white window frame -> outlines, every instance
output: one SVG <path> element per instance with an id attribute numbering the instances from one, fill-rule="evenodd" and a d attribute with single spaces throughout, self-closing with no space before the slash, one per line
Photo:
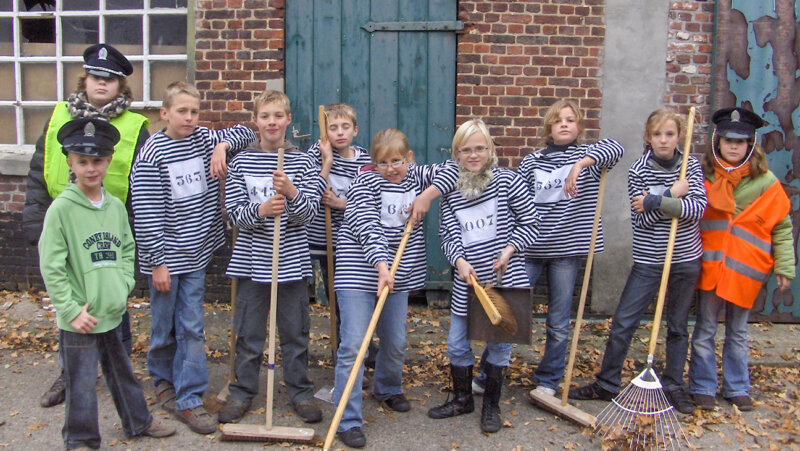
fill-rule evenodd
<path id="1" fill-rule="evenodd" d="M 151 16 L 166 15 L 189 15 L 189 8 L 150 8 L 151 0 L 143 0 L 142 9 L 106 9 L 107 0 L 99 0 L 98 10 L 78 11 L 65 11 L 61 0 L 56 1 L 55 11 L 19 11 L 21 0 L 12 0 L 12 11 L 0 11 L 0 18 L 11 18 L 13 25 L 13 56 L 0 56 L 0 63 L 14 63 L 15 100 L 0 101 L 0 107 L 13 107 L 15 111 L 17 144 L 0 144 L 0 151 L 33 151 L 34 144 L 25 144 L 25 122 L 23 107 L 53 107 L 60 101 L 64 100 L 64 63 L 83 62 L 83 57 L 79 55 L 69 56 L 63 55 L 63 46 L 62 17 L 89 17 L 128 16 L 140 15 L 142 19 L 142 55 L 126 55 L 130 62 L 142 62 L 142 100 L 132 102 L 131 109 L 141 109 L 160 108 L 162 104 L 161 100 L 152 100 L 150 90 L 150 62 L 187 62 L 189 50 L 194 46 L 187 40 L 187 54 L 151 54 L 149 42 Z M 21 77 L 23 63 L 40 62 L 56 62 L 57 100 L 23 100 Z M 20 18 L 26 17 L 39 18 L 55 18 L 55 56 L 22 56 L 22 42 Z M 106 28 L 104 20 L 98 20 L 98 42 L 106 42 Z M 190 5 L 194 0 L 189 0 Z"/>

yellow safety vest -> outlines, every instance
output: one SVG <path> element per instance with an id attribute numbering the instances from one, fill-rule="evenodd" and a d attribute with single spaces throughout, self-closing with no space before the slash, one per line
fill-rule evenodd
<path id="1" fill-rule="evenodd" d="M 149 126 L 149 119 L 140 114 L 126 111 L 109 122 L 119 130 L 121 138 L 115 147 L 115 151 L 103 182 L 105 189 L 124 203 L 126 202 L 129 188 L 129 176 L 136 146 L 141 128 Z M 68 182 L 69 174 L 69 169 L 60 144 L 57 139 L 58 132 L 63 125 L 72 119 L 67 107 L 67 101 L 62 101 L 56 105 L 51 116 L 45 136 L 44 149 L 44 177 L 49 195 L 53 198 L 57 197 L 64 189 Z"/>

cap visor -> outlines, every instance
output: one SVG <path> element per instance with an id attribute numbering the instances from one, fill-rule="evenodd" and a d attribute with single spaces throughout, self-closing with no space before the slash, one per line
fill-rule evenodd
<path id="1" fill-rule="evenodd" d="M 116 75 L 109 72 L 99 70 L 95 69 L 88 69 L 85 71 L 89 74 L 94 75 L 99 77 L 111 79 L 116 77 Z"/>
<path id="2" fill-rule="evenodd" d="M 748 139 L 753 137 L 753 134 L 747 134 L 740 131 L 728 130 L 724 130 L 722 131 L 718 131 L 718 134 L 723 137 L 733 139 Z"/>

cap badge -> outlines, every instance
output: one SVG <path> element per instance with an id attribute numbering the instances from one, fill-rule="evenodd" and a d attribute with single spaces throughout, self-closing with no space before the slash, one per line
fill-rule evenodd
<path id="1" fill-rule="evenodd" d="M 104 47 L 100 49 L 98 53 L 98 58 L 102 60 L 107 60 L 108 50 Z"/>
<path id="2" fill-rule="evenodd" d="M 736 110 L 734 110 L 731 114 L 731 121 L 734 122 L 739 122 L 740 118 L 740 113 Z"/>
<path id="3" fill-rule="evenodd" d="M 93 123 L 90 122 L 85 126 L 84 131 L 84 136 L 87 137 L 94 137 L 96 131 L 95 127 Z"/>

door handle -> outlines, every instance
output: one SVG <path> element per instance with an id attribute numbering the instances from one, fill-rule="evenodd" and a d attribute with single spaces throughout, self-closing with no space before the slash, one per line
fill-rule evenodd
<path id="1" fill-rule="evenodd" d="M 304 139 L 308 138 L 312 136 L 311 134 L 300 134 L 299 130 L 297 130 L 293 125 L 292 128 L 292 137 L 295 139 Z"/>

